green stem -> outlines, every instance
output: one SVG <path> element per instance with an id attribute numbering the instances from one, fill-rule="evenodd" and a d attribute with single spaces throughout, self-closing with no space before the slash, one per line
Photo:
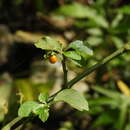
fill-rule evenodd
<path id="1" fill-rule="evenodd" d="M 87 68 L 82 72 L 76 76 L 76 77 L 71 80 L 72 81 L 67 82 L 66 87 L 69 88 L 70 88 L 75 84 L 86 76 L 90 74 L 92 72 L 99 68 L 113 59 L 122 54 L 128 51 L 130 51 L 130 43 L 128 43 L 122 48 L 121 48 L 114 52 L 110 55 L 105 58 L 96 64 L 89 68 Z M 63 88 L 57 92 L 51 96 L 50 95 L 49 102 L 53 101 L 54 97 L 60 92 L 65 88 Z"/>
<path id="2" fill-rule="evenodd" d="M 68 73 L 66 66 L 66 60 L 64 56 L 63 55 L 62 65 L 64 76 L 63 88 L 65 88 L 68 81 L 67 80 L 67 71 Z"/>
<path id="3" fill-rule="evenodd" d="M 17 117 L 11 121 L 0 130 L 12 130 L 13 128 L 13 130 L 23 126 L 20 125 L 23 125 L 34 118 L 35 116 L 31 117 L 28 117 L 30 118 L 24 117 Z"/>
<path id="4" fill-rule="evenodd" d="M 12 126 L 13 126 L 18 122 L 23 119 L 21 117 L 17 117 L 14 119 L 2 128 L 2 130 L 11 130 Z"/>
<path id="5" fill-rule="evenodd" d="M 67 75 L 67 71 L 66 68 L 63 67 L 63 71 L 65 71 L 64 79 L 64 83 L 67 85 L 64 87 L 70 88 L 79 81 L 86 76 L 97 69 L 110 61 L 114 58 L 115 58 L 120 55 L 130 50 L 130 43 L 127 44 L 122 48 L 119 49 L 107 57 L 103 59 L 103 60 L 89 68 L 87 68 L 81 73 L 77 75 L 79 76 L 77 76 L 73 79 L 71 81 L 67 82 L 67 77 L 66 79 Z M 11 130 L 9 129 L 13 126 L 23 118 L 20 117 L 18 117 L 16 118 L 9 123 L 4 127 L 3 126 L 2 130 Z M 53 101 L 54 97 L 61 91 L 65 88 L 62 88 L 62 89 L 55 93 L 54 95 L 50 96 L 49 101 L 49 102 Z M 64 64 L 63 65 L 64 67 Z"/>
<path id="6" fill-rule="evenodd" d="M 48 102 L 49 104 L 52 100 L 53 102 L 54 97 L 60 92 L 65 89 L 63 88 L 61 89 L 49 97 Z"/>
<path id="7" fill-rule="evenodd" d="M 127 116 L 126 117 L 127 112 L 128 104 L 124 103 L 124 105 L 123 103 L 120 109 L 120 114 L 118 122 L 116 127 L 117 127 L 118 130 L 122 130 L 124 126 L 124 124 L 126 120 Z"/>
<path id="8" fill-rule="evenodd" d="M 68 81 L 67 76 L 68 71 L 66 65 L 66 60 L 64 56 L 63 55 L 62 65 L 64 76 L 64 77 L 63 81 L 64 79 L 63 83 L 62 88 L 58 91 L 49 97 L 49 99 L 48 103 L 49 103 L 53 100 L 53 96 L 54 97 L 61 91 L 66 88 L 66 85 Z"/>
<path id="9" fill-rule="evenodd" d="M 82 79 L 86 76 L 90 74 L 92 72 L 99 68 L 113 59 L 125 52 L 129 50 L 130 50 L 130 46 L 129 48 L 130 45 L 126 44 L 124 47 L 119 49 L 113 53 L 102 60 L 96 64 L 89 68 L 87 68 L 77 76 L 66 84 L 68 88 L 70 88 L 76 83 Z"/>

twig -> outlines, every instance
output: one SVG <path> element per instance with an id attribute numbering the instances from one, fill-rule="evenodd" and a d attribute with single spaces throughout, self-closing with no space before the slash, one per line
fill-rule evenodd
<path id="1" fill-rule="evenodd" d="M 11 129 L 15 124 L 21 120 L 23 119 L 21 117 L 17 117 L 14 119 L 2 128 L 1 130 L 11 130 Z"/>
<path id="2" fill-rule="evenodd" d="M 130 43 L 128 43 L 122 48 L 121 48 L 114 52 L 110 55 L 105 58 L 96 64 L 90 67 L 91 68 L 86 68 L 84 71 L 79 74 L 74 78 L 70 81 L 68 83 L 67 81 L 66 87 L 69 88 L 70 88 L 75 84 L 86 76 L 90 74 L 92 72 L 99 68 L 113 59 L 122 54 L 128 51 L 130 51 Z M 64 89 L 62 89 L 60 90 L 51 96 L 50 97 L 50 101 L 52 101 L 57 94 L 61 91 Z"/>
<path id="3" fill-rule="evenodd" d="M 73 79 L 67 83 L 67 87 L 70 88 L 76 83 L 82 79 L 86 76 L 90 74 L 92 72 L 99 68 L 113 59 L 122 54 L 130 50 L 130 43 L 128 44 L 127 44 L 122 48 L 121 48 L 114 52 L 110 55 L 105 58 L 96 64 L 89 68 L 87 68 L 77 76 Z"/>
<path id="4" fill-rule="evenodd" d="M 75 77 L 75 78 L 68 82 L 67 81 L 67 72 L 65 64 L 64 64 L 65 62 L 62 63 L 63 67 L 64 75 L 64 83 L 66 84 L 65 86 L 66 88 L 70 88 L 75 84 L 86 76 L 90 74 L 92 72 L 99 68 L 113 59 L 122 54 L 128 51 L 130 51 L 130 43 L 127 44 L 122 48 L 119 49 L 107 57 L 102 60 L 96 64 L 89 68 L 87 68 L 82 72 Z M 16 118 L 9 123 L 4 127 L 3 126 L 2 130 L 10 130 L 11 127 L 15 125 L 15 124 L 21 120 L 23 119 L 20 117 L 18 117 Z M 61 91 L 65 89 L 63 88 L 57 92 L 53 95 L 49 97 L 49 102 L 48 100 L 49 104 L 52 100 L 53 102 L 54 97 Z"/>
<path id="5" fill-rule="evenodd" d="M 63 76 L 64 80 L 63 78 L 63 84 L 61 89 L 49 97 L 49 99 L 48 103 L 49 103 L 53 100 L 53 96 L 54 97 L 61 91 L 66 88 L 67 88 L 68 77 L 67 79 L 68 76 L 67 75 L 68 71 L 66 67 L 66 60 L 64 56 L 63 55 L 62 65 L 64 77 Z"/>
<path id="6" fill-rule="evenodd" d="M 68 73 L 66 66 L 66 60 L 64 56 L 63 55 L 62 65 L 64 76 L 64 77 L 63 81 L 64 79 L 63 86 L 62 88 L 66 88 L 66 85 L 68 81 L 67 76 L 67 71 Z"/>

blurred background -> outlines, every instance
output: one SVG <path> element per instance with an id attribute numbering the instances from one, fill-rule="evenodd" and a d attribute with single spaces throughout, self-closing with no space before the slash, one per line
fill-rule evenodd
<path id="1" fill-rule="evenodd" d="M 34 42 L 44 36 L 48 35 L 62 42 L 64 47 L 70 43 L 70 42 L 78 39 L 87 42 L 94 52 L 94 56 L 89 57 L 85 66 L 89 67 L 123 46 L 123 44 L 129 41 L 130 33 L 130 0 L 0 0 L 0 128 L 16 117 L 17 117 L 17 111 L 20 104 L 25 101 L 32 100 L 37 100 L 37 95 L 41 92 L 52 94 L 59 90 L 62 83 L 62 72 L 61 63 L 59 62 L 53 65 L 43 58 L 45 52 L 34 47 Z M 90 109 L 88 112 L 81 112 L 71 108 L 69 105 L 62 103 L 55 104 L 51 109 L 48 121 L 44 123 L 37 118 L 23 125 L 21 129 L 24 130 L 96 130 L 130 130 L 130 62 L 130 53 L 127 53 L 111 61 L 111 62 L 92 73 L 73 87 L 75 89 L 83 93 L 88 101 Z M 71 79 L 84 69 L 84 67 L 78 67 L 68 61 L 69 75 L 69 79 Z"/>

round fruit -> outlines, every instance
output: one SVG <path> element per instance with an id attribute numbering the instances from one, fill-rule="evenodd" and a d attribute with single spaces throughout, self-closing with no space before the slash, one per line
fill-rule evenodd
<path id="1" fill-rule="evenodd" d="M 55 55 L 53 55 L 49 57 L 50 64 L 51 63 L 53 64 L 56 63 L 58 59 L 57 58 Z"/>

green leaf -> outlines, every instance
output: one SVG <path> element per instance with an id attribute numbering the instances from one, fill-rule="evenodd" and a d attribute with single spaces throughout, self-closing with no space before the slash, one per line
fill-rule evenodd
<path id="1" fill-rule="evenodd" d="M 110 28 L 109 31 L 113 34 L 119 34 L 124 33 L 128 33 L 130 27 L 129 22 L 128 20 L 127 22 L 123 23 L 123 22 L 119 24 L 118 25 L 116 28 Z"/>
<path id="2" fill-rule="evenodd" d="M 46 103 L 48 100 L 48 94 L 44 93 L 40 93 L 39 97 L 38 95 L 38 100 L 42 103 Z"/>
<path id="3" fill-rule="evenodd" d="M 90 6 L 85 6 L 78 3 L 75 3 L 71 4 L 65 5 L 61 7 L 57 10 L 56 9 L 56 13 L 60 14 L 61 15 L 67 16 L 75 18 L 88 18 L 92 20 L 96 23 L 102 27 L 106 28 L 108 27 L 108 23 L 106 19 L 100 14 L 99 15 L 99 11 L 98 13 L 97 10 L 93 8 L 88 7 Z"/>
<path id="4" fill-rule="evenodd" d="M 61 53 L 62 53 L 62 44 L 54 39 L 51 38 L 51 37 L 45 36 L 47 37 L 44 37 L 37 41 L 35 44 L 36 47 L 44 50 L 48 50 L 55 51 Z"/>
<path id="5" fill-rule="evenodd" d="M 49 108 L 48 110 L 49 106 L 48 108 L 47 106 L 43 104 L 39 104 L 36 108 L 33 109 L 33 112 L 36 116 L 37 114 L 39 118 L 44 122 L 48 119 L 49 115 Z"/>
<path id="6" fill-rule="evenodd" d="M 75 90 L 71 89 L 64 89 L 64 90 L 58 93 L 54 99 L 54 101 L 57 101 L 55 102 L 59 101 L 63 101 L 67 103 L 73 107 L 81 111 L 85 110 L 89 110 L 88 105 L 88 103 L 84 97 L 81 93 Z"/>
<path id="7" fill-rule="evenodd" d="M 94 121 L 93 125 L 92 123 L 93 128 L 98 128 L 98 127 L 107 125 L 113 123 L 114 121 L 113 117 L 107 113 L 102 113 L 102 115 L 101 113 L 99 117 L 98 115 L 98 118 Z"/>
<path id="8" fill-rule="evenodd" d="M 48 118 L 49 116 L 49 109 L 44 109 L 44 110 L 40 112 L 39 117 L 44 123 Z"/>
<path id="9" fill-rule="evenodd" d="M 89 105 L 95 106 L 104 105 L 109 105 L 114 107 L 118 107 L 120 102 L 119 102 L 116 100 L 111 98 L 105 97 L 101 97 L 97 98 L 91 99 L 88 101 Z"/>
<path id="10" fill-rule="evenodd" d="M 129 16 L 130 12 L 130 5 L 126 5 L 122 7 L 118 9 L 117 9 L 119 13 L 128 14 Z"/>
<path id="11" fill-rule="evenodd" d="M 90 28 L 88 30 L 87 28 L 87 32 L 91 35 L 96 36 L 102 36 L 103 34 L 102 30 L 99 28 Z"/>
<path id="12" fill-rule="evenodd" d="M 81 60 L 81 56 L 75 51 L 67 51 L 63 53 L 65 56 L 75 60 Z"/>
<path id="13" fill-rule="evenodd" d="M 114 43 L 117 48 L 118 49 L 122 47 L 123 47 L 123 41 L 120 37 L 114 36 L 113 36 L 109 38 L 111 38 L 111 39 Z"/>
<path id="14" fill-rule="evenodd" d="M 127 123 L 125 130 L 130 130 L 130 122 L 128 125 Z"/>
<path id="15" fill-rule="evenodd" d="M 124 101 L 125 102 L 121 102 L 123 103 L 119 105 L 121 105 L 120 108 L 120 114 L 117 121 L 116 128 L 120 130 L 122 130 L 124 127 L 125 122 L 126 122 L 128 110 L 129 108 L 128 109 L 128 104 Z"/>
<path id="16" fill-rule="evenodd" d="M 111 27 L 113 28 L 117 27 L 122 19 L 123 19 L 123 14 L 119 14 L 121 13 L 117 14 L 113 21 L 112 20 Z"/>
<path id="17" fill-rule="evenodd" d="M 87 58 L 85 60 L 82 56 L 81 60 L 75 60 L 71 59 L 72 63 L 74 63 L 76 66 L 81 67 L 88 65 L 87 64 L 87 60 L 86 62 Z"/>
<path id="18" fill-rule="evenodd" d="M 32 113 L 33 109 L 39 105 L 37 102 L 31 101 L 26 101 L 28 102 L 24 102 L 23 105 L 22 103 L 18 111 L 18 115 L 21 117 L 27 117 Z"/>
<path id="19" fill-rule="evenodd" d="M 63 15 L 72 17 L 77 18 L 86 18 L 88 16 L 89 17 L 91 15 L 89 11 L 90 11 L 89 8 L 86 7 L 82 5 L 77 3 L 75 3 L 71 4 L 65 5 L 60 8 L 57 10 L 56 9 L 56 13 L 61 14 Z"/>
<path id="20" fill-rule="evenodd" d="M 66 56 L 72 59 L 70 60 L 75 64 L 80 67 L 85 66 L 86 66 L 87 61 L 90 56 L 93 55 L 93 51 L 89 48 L 88 49 L 88 44 L 89 43 L 85 42 L 79 40 L 77 40 L 69 44 L 67 48 L 66 47 L 66 52 L 63 54 Z"/>
<path id="21" fill-rule="evenodd" d="M 110 90 L 97 86 L 93 87 L 92 88 L 92 89 L 106 96 L 111 98 L 118 99 L 120 100 L 121 94 L 118 92 Z"/>
<path id="22" fill-rule="evenodd" d="M 93 51 L 84 44 L 83 41 L 77 40 L 69 44 L 68 48 L 67 46 L 67 51 L 69 49 L 73 49 L 83 57 L 86 58 L 89 56 L 87 55 L 93 55 Z"/>
<path id="23" fill-rule="evenodd" d="M 88 37 L 87 41 L 89 44 L 89 45 L 93 46 L 97 46 L 103 42 L 103 38 L 101 37 L 95 36 L 91 36 L 89 37 Z"/>
<path id="24" fill-rule="evenodd" d="M 97 115 L 101 113 L 102 113 L 103 109 L 103 107 L 99 105 L 100 106 L 93 106 L 91 107 L 89 103 L 89 105 L 91 108 L 89 111 L 86 112 L 92 115 Z"/>

